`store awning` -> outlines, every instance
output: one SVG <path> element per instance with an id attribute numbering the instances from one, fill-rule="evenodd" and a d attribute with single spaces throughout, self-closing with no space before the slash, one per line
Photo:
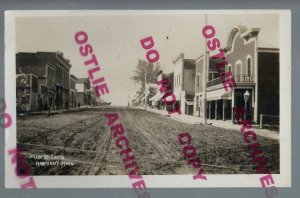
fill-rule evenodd
<path id="1" fill-rule="evenodd" d="M 160 93 L 157 93 L 157 94 L 150 98 L 149 101 L 153 101 L 154 100 L 158 97 L 159 97 Z"/>
<path id="2" fill-rule="evenodd" d="M 150 101 L 152 101 L 156 102 L 161 100 L 164 95 L 165 94 L 159 93 L 156 94 L 156 95 L 151 98 L 150 97 Z"/>
<path id="3" fill-rule="evenodd" d="M 232 90 L 230 90 L 228 91 L 221 96 L 222 100 L 223 99 L 231 100 L 232 98 Z"/>
<path id="4" fill-rule="evenodd" d="M 192 101 L 185 101 L 187 105 L 191 105 L 190 106 L 194 105 L 194 102 Z"/>
<path id="5" fill-rule="evenodd" d="M 219 90 L 215 90 L 207 92 L 207 101 L 220 100 L 222 99 L 231 100 L 232 90 L 226 91 L 223 89 L 217 89 Z"/>

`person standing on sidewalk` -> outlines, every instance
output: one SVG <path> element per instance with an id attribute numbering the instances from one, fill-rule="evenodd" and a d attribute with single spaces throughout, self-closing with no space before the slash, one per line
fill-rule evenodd
<path id="1" fill-rule="evenodd" d="M 43 109 L 43 103 L 42 99 L 40 95 L 38 95 L 38 106 L 39 106 L 38 110 L 40 114 L 41 114 L 41 113 Z"/>
<path id="2" fill-rule="evenodd" d="M 48 118 L 51 114 L 52 102 L 52 98 L 50 95 L 49 99 L 48 112 Z"/>

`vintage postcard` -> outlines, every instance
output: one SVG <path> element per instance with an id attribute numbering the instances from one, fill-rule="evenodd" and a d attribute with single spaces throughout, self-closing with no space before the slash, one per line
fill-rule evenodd
<path id="1" fill-rule="evenodd" d="M 291 16 L 288 10 L 214 10 L 130 11 L 112 10 L 54 11 L 5 11 L 5 98 L 1 107 L 5 109 L 5 149 L 5 182 L 7 188 L 131 188 L 143 190 L 138 196 L 150 197 L 145 189 L 152 188 L 256 187 L 270 188 L 291 187 Z"/>

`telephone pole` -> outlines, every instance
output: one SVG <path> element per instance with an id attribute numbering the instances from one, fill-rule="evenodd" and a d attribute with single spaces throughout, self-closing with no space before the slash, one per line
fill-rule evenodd
<path id="1" fill-rule="evenodd" d="M 147 95 L 146 82 L 147 84 L 146 79 L 146 71 L 145 73 L 145 77 L 144 75 L 145 79 L 145 88 L 144 92 L 145 96 L 145 109 L 147 109 Z"/>
<path id="2" fill-rule="evenodd" d="M 209 65 L 209 61 L 208 52 L 206 46 L 207 40 L 205 37 L 204 48 L 204 65 L 203 69 L 204 79 L 203 99 L 204 105 L 203 104 L 204 114 L 203 112 L 204 118 L 204 124 L 207 124 L 207 92 L 206 94 L 207 90 L 207 76 Z M 207 15 L 205 14 L 204 18 L 205 22 L 205 27 L 207 24 Z"/>

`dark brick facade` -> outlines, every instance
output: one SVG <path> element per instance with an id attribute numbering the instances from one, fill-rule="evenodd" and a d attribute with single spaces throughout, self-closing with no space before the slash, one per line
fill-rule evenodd
<path id="1" fill-rule="evenodd" d="M 16 54 L 16 74 L 26 74 L 35 73 L 39 77 L 38 82 L 39 98 L 42 98 L 43 107 L 47 108 L 50 107 L 56 109 L 64 108 L 68 108 L 69 98 L 69 77 L 71 65 L 69 62 L 69 60 L 63 57 L 63 53 L 59 52 L 39 52 L 33 53 L 21 52 Z"/>
<path id="2" fill-rule="evenodd" d="M 279 53 L 273 52 L 259 52 L 258 55 L 258 63 L 261 67 L 258 67 L 258 80 L 257 84 L 258 90 L 258 115 L 262 114 L 273 115 L 279 116 L 279 97 L 280 99 L 279 90 Z"/>

